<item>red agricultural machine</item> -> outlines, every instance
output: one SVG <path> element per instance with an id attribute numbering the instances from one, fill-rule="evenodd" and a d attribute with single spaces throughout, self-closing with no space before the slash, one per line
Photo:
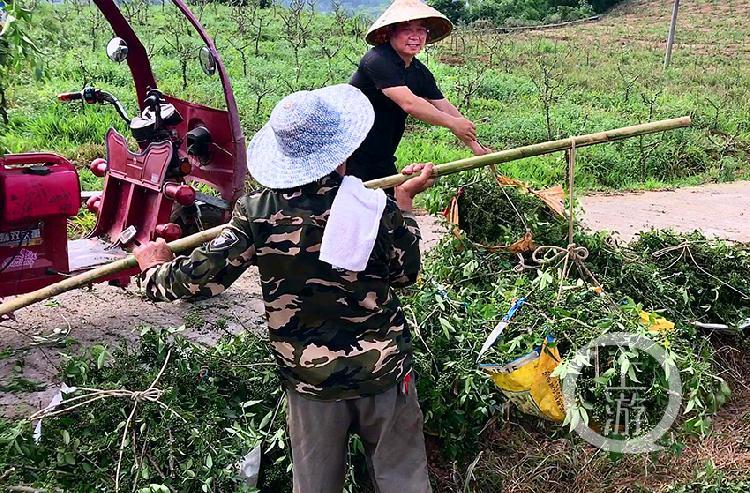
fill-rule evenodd
<path id="1" fill-rule="evenodd" d="M 197 55 L 205 73 L 219 75 L 225 96 L 226 109 L 219 110 L 162 94 L 157 87 L 147 51 L 113 0 L 93 0 L 112 28 L 116 37 L 107 45 L 107 55 L 115 62 L 127 61 L 134 83 L 140 110 L 137 116 L 129 118 L 124 108 L 111 93 L 91 87 L 57 96 L 62 101 L 82 100 L 85 104 L 110 104 L 126 122 L 139 149 L 129 149 L 127 139 L 111 128 L 105 137 L 106 157 L 94 160 L 89 167 L 93 173 L 104 179 L 103 191 L 86 198 L 86 207 L 97 215 L 96 226 L 87 238 L 67 241 L 67 220 L 78 213 L 83 201 L 77 171 L 65 157 L 49 153 L 31 153 L 0 156 L 0 298 L 31 291 L 126 256 L 134 246 L 160 237 L 170 241 L 203 228 L 204 219 L 210 217 L 216 224 L 227 219 L 235 202 L 242 193 L 246 171 L 246 150 L 237 109 L 228 76 L 211 38 L 182 0 L 172 0 L 180 13 L 186 17 L 205 44 Z M 100 279 L 124 286 L 137 269 Z M 213 195 L 197 192 L 194 183 L 204 183 L 218 193 Z"/>

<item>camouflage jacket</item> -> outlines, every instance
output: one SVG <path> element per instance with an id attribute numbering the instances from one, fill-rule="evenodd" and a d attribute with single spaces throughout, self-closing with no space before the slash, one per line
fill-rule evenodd
<path id="1" fill-rule="evenodd" d="M 335 268 L 319 259 L 322 236 L 341 178 L 334 173 L 318 181 L 293 190 L 261 190 L 239 199 L 230 222 L 218 238 L 191 253 L 145 271 L 139 277 L 140 286 L 151 300 L 172 300 L 188 297 L 211 297 L 225 290 L 251 265 L 258 265 L 269 330 L 269 338 L 284 385 L 309 397 L 320 400 L 338 400 L 378 394 L 400 381 L 411 367 L 411 336 L 399 301 L 393 289 L 414 283 L 420 267 L 419 230 L 414 218 L 401 212 L 394 201 L 388 199 L 372 254 L 364 271 L 354 272 Z"/>

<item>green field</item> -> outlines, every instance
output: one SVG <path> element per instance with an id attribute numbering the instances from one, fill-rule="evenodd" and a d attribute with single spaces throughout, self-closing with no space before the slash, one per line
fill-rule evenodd
<path id="1" fill-rule="evenodd" d="M 546 31 L 501 34 L 463 30 L 423 55 L 446 95 L 477 123 L 480 141 L 497 150 L 583 133 L 589 133 L 658 119 L 689 115 L 694 117 L 694 128 L 585 149 L 578 154 L 578 184 L 587 189 L 639 189 L 733 180 L 749 175 L 750 119 L 748 53 L 743 43 L 750 31 L 741 20 L 747 12 L 747 3 L 700 1 L 683 8 L 672 67 L 662 72 L 663 42 L 668 25 L 669 8 L 664 2 L 628 3 L 599 22 Z M 125 133 L 126 129 L 110 107 L 85 107 L 55 102 L 54 95 L 90 84 L 113 92 L 133 112 L 136 107 L 128 67 L 110 62 L 103 53 L 110 31 L 98 12 L 87 7 L 42 5 L 31 34 L 45 54 L 46 78 L 38 82 L 28 72 L 13 80 L 9 91 L 10 123 L 0 134 L 0 148 L 12 152 L 47 149 L 69 156 L 82 166 L 103 152 L 102 137 L 110 125 Z M 367 47 L 360 37 L 368 22 L 363 18 L 313 15 L 306 9 L 294 20 L 285 9 L 232 8 L 210 3 L 195 8 L 214 37 L 229 70 L 247 138 L 264 123 L 274 104 L 288 92 L 347 81 Z M 216 106 L 223 104 L 217 81 L 201 73 L 196 57 L 199 44 L 195 36 L 189 37 L 171 7 L 139 7 L 148 10 L 148 22 L 137 29 L 153 56 L 153 64 L 160 88 L 170 94 Z M 448 131 L 412 121 L 397 156 L 401 165 L 416 161 L 444 162 L 469 155 Z M 564 175 L 560 153 L 507 164 L 503 172 L 541 187 L 562 182 Z M 98 186 L 84 171 L 84 185 L 89 188 Z M 145 17 L 144 12 L 132 7 L 129 15 Z M 465 175 L 451 182 L 470 180 Z"/>

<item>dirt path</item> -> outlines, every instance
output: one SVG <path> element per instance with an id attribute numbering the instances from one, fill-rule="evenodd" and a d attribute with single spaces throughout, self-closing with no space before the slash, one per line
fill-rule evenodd
<path id="1" fill-rule="evenodd" d="M 134 345 L 138 339 L 141 328 L 149 325 L 159 327 L 185 327 L 184 335 L 193 340 L 208 344 L 214 343 L 224 334 L 265 328 L 264 309 L 256 268 L 251 268 L 226 292 L 215 298 L 196 302 L 152 303 L 139 296 L 132 285 L 125 290 L 104 284 L 96 284 L 89 290 L 81 290 L 65 293 L 46 303 L 41 303 L 17 312 L 15 321 L 0 322 L 0 417 L 26 415 L 31 411 L 47 404 L 58 388 L 59 363 L 63 354 L 76 354 L 96 344 L 113 347 L 122 342 Z M 418 217 L 423 237 L 422 250 L 428 249 L 438 241 L 443 231 L 436 217 L 423 215 Z"/>
<path id="2" fill-rule="evenodd" d="M 614 231 L 623 241 L 630 241 L 641 231 L 653 228 L 662 229 L 671 228 L 685 233 L 699 228 L 707 235 L 742 242 L 750 242 L 750 180 L 724 184 L 713 184 L 696 187 L 687 187 L 674 190 L 620 194 L 599 194 L 587 196 L 580 199 L 584 211 L 583 222 L 593 229 Z"/>

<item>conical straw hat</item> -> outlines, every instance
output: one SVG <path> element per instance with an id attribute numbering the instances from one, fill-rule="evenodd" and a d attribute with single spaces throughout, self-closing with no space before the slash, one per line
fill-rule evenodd
<path id="1" fill-rule="evenodd" d="M 376 45 L 385 43 L 388 39 L 388 26 L 399 23 L 415 20 L 424 20 L 429 30 L 427 43 L 434 43 L 448 36 L 452 30 L 453 26 L 449 19 L 437 10 L 418 0 L 394 0 L 385 12 L 375 21 L 366 34 L 366 40 L 369 44 Z"/>

